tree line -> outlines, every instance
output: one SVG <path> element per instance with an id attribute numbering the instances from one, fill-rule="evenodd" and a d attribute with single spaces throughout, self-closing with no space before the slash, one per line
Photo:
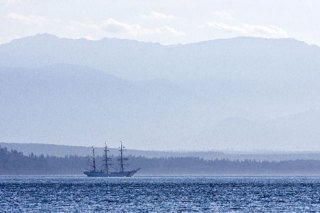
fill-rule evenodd
<path id="1" fill-rule="evenodd" d="M 126 169 L 141 168 L 138 175 L 320 175 L 320 160 L 297 160 L 273 161 L 243 160 L 230 160 L 226 159 L 206 160 L 196 157 L 188 157 L 148 158 L 140 156 L 129 156 L 129 163 Z M 90 169 L 90 157 L 72 156 L 59 157 L 39 155 L 39 156 L 33 154 L 25 155 L 21 152 L 14 150 L 9 150 L 0 146 L 0 175 L 81 175 L 85 169 Z M 103 169 L 103 158 L 99 155 L 96 159 L 98 169 Z M 114 157 L 112 167 L 114 170 L 118 170 L 118 161 Z"/>

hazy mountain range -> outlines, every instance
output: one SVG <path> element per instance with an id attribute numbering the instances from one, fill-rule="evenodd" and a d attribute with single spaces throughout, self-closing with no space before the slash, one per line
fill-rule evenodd
<path id="1" fill-rule="evenodd" d="M 320 150 L 320 113 L 319 108 L 320 98 L 319 92 L 320 70 L 320 48 L 292 39 L 275 39 L 241 38 L 218 40 L 190 44 L 165 46 L 160 44 L 114 39 L 105 39 L 98 41 L 63 39 L 44 34 L 15 40 L 9 43 L 0 45 L 0 140 L 8 142 L 29 142 L 76 145 L 102 145 L 106 139 L 115 147 L 121 139 L 131 148 L 141 149 L 210 150 L 223 149 L 246 150 Z"/>

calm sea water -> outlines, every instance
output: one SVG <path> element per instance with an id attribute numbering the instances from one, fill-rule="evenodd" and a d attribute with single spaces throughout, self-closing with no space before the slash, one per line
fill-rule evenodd
<path id="1" fill-rule="evenodd" d="M 0 178 L 0 212 L 7 212 L 313 212 L 320 212 L 320 177 L 314 177 L 157 177 L 107 178 L 65 177 L 50 177 L 36 176 L 30 177 L 22 176 L 18 177 L 4 176 Z"/>

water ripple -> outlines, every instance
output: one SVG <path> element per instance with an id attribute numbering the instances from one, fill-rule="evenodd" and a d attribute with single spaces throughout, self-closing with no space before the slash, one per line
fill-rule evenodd
<path id="1" fill-rule="evenodd" d="M 2 176 L 0 180 L 0 209 L 5 212 L 313 212 L 320 212 L 320 178 L 316 177 L 210 177 L 146 177 L 124 178 L 100 178 L 66 177 L 22 176 L 18 177 Z"/>

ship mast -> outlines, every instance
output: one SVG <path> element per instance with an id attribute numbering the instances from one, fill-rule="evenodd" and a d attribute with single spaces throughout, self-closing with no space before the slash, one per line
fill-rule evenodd
<path id="1" fill-rule="evenodd" d="M 92 155 L 93 153 L 92 158 L 93 166 L 92 164 L 93 167 L 93 171 L 96 171 L 96 167 L 95 154 L 94 148 L 92 145 Z"/>
<path id="2" fill-rule="evenodd" d="M 124 172 L 124 165 L 125 165 L 124 161 L 128 159 L 123 157 L 123 153 L 125 148 L 122 144 L 122 143 L 121 141 L 120 151 L 119 149 L 120 153 L 120 160 L 119 158 L 120 162 L 120 172 Z"/>
<path id="3" fill-rule="evenodd" d="M 108 162 L 112 160 L 110 159 L 112 158 L 108 157 L 108 152 L 110 151 L 107 146 L 107 143 L 105 143 L 105 150 L 104 148 L 105 157 L 104 162 L 105 160 L 105 170 L 108 175 L 109 173 L 109 166 L 112 164 Z"/>

